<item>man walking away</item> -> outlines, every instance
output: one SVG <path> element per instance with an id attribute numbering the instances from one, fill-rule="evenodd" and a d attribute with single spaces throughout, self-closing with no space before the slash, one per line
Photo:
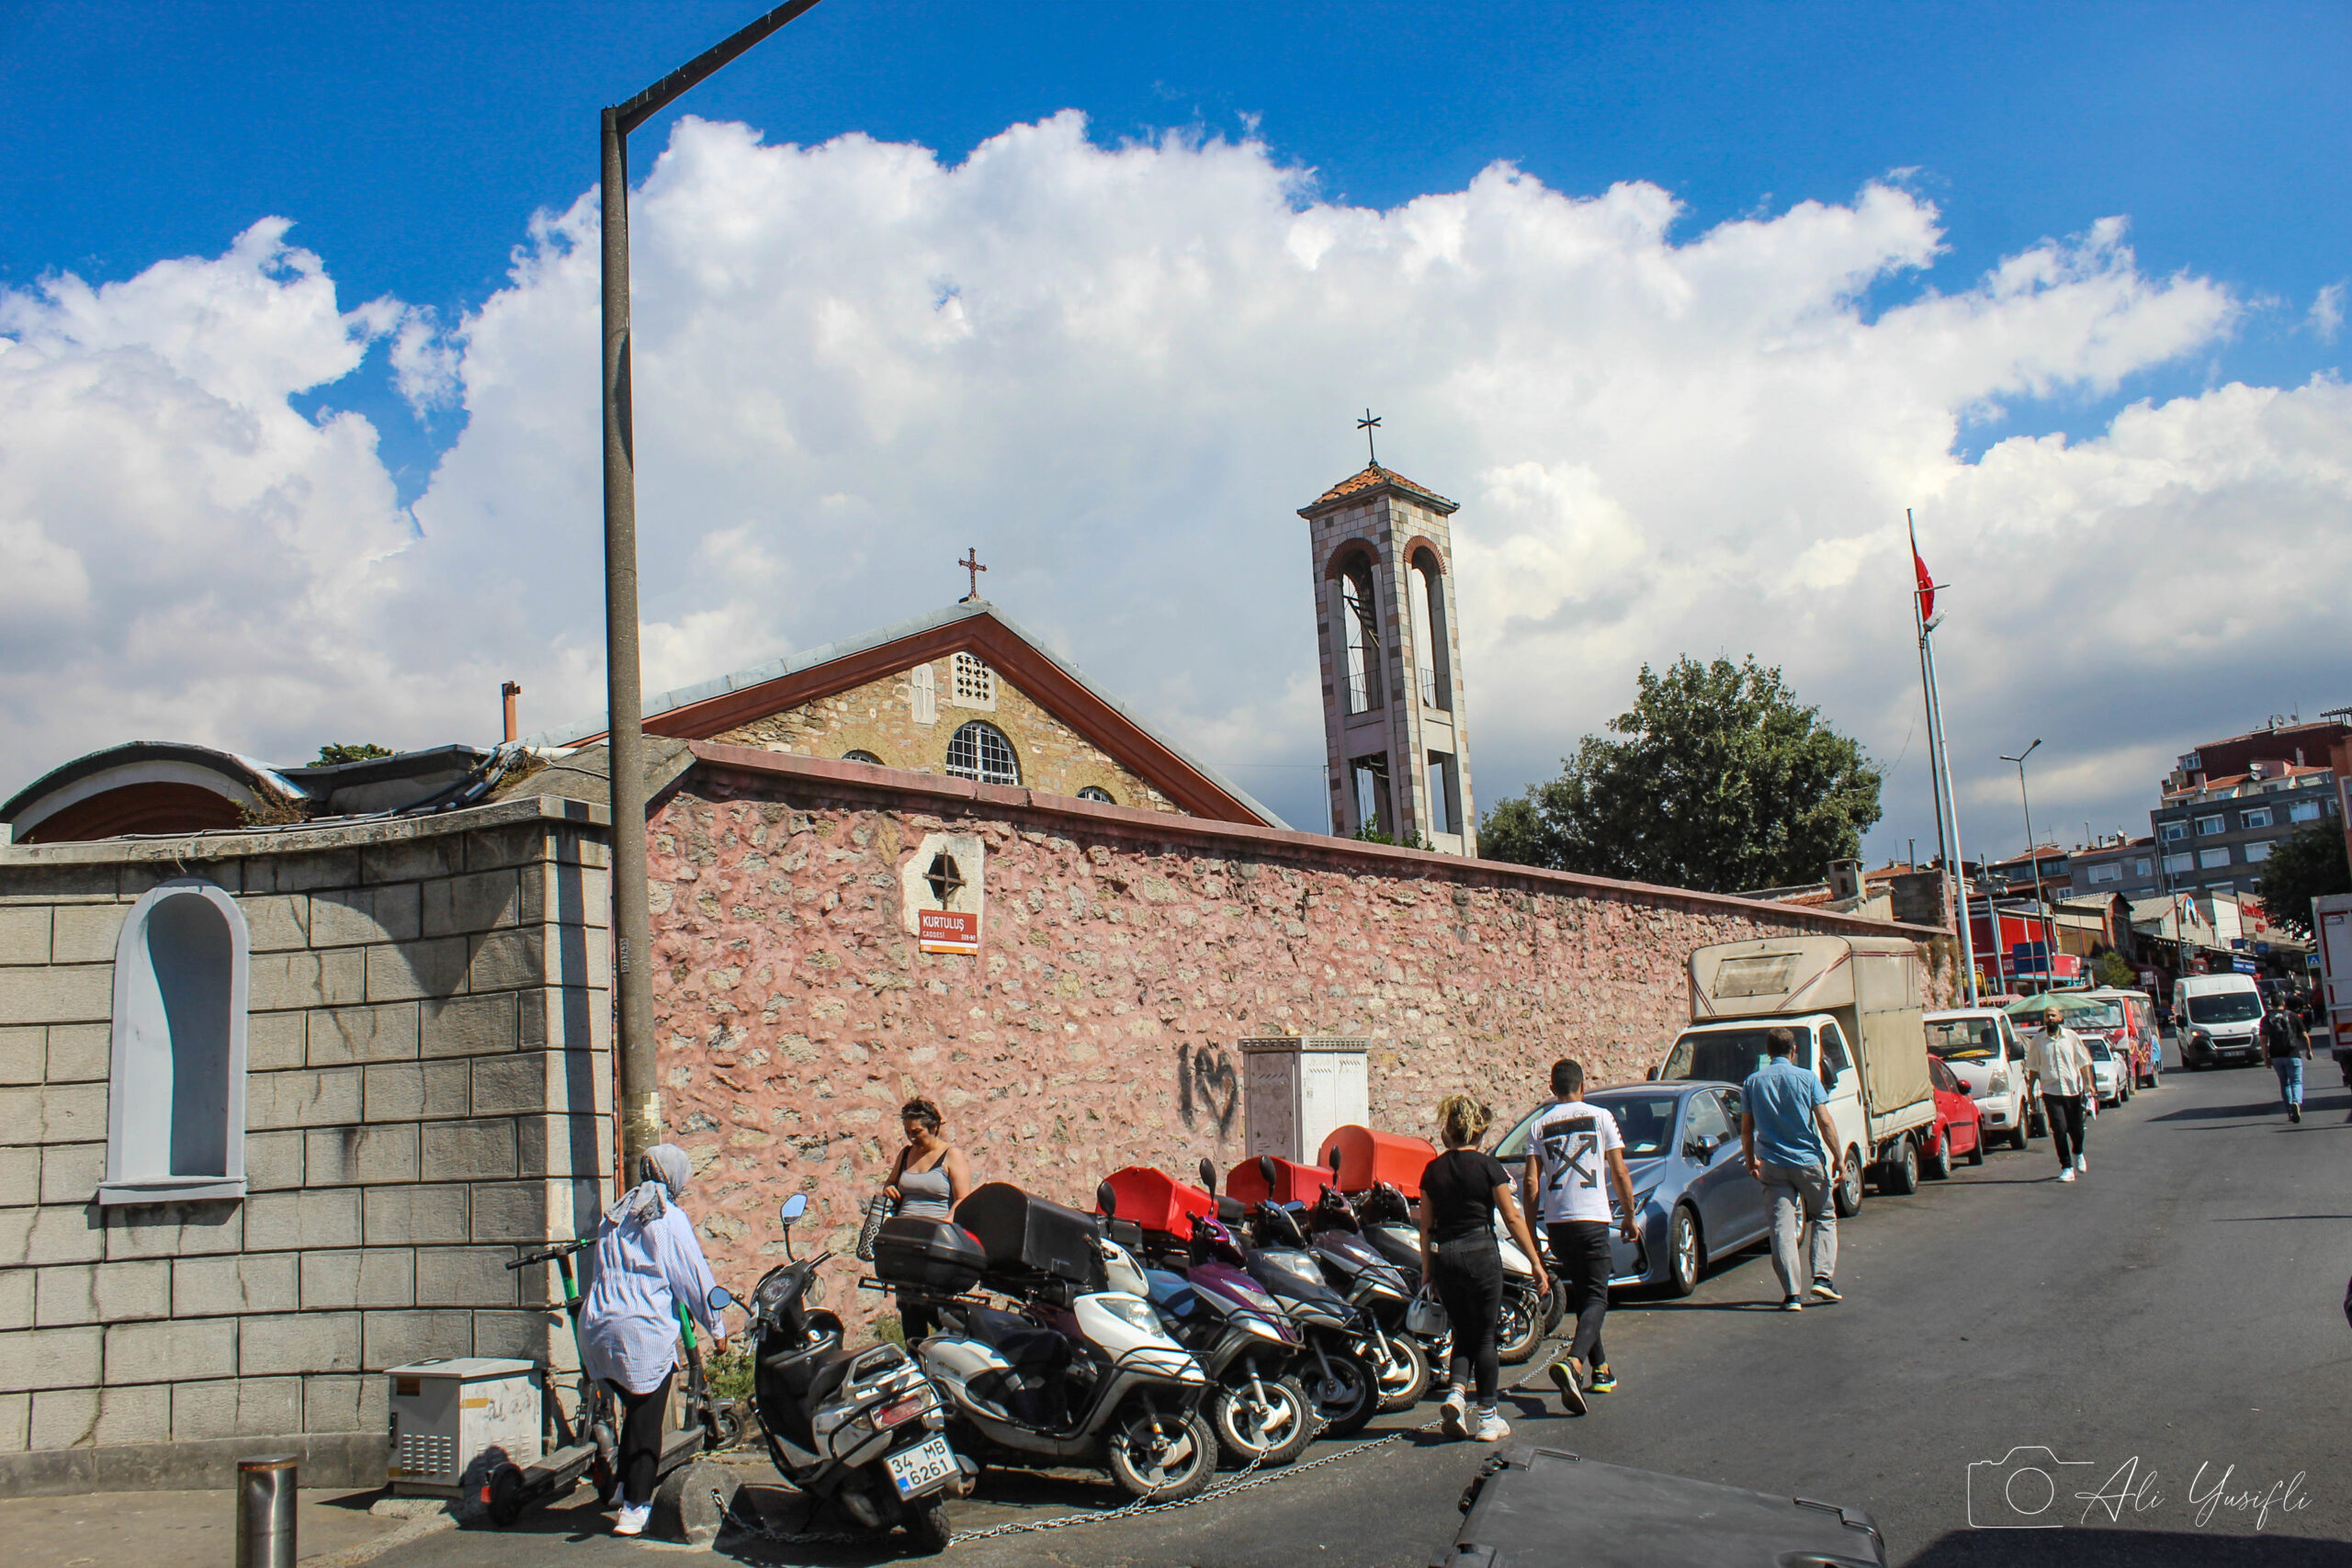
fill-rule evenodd
<path id="1" fill-rule="evenodd" d="M 2027 1068 L 2030 1084 L 2036 1085 L 2042 1099 L 2053 1146 L 2061 1167 L 2059 1180 L 2070 1183 L 2087 1171 L 2085 1140 L 2086 1122 L 2084 1101 L 2093 1081 L 2089 1052 L 2079 1035 L 2065 1027 L 2062 1012 L 2054 1007 L 2044 1012 L 2041 1035 L 2028 1044 Z"/>
<path id="2" fill-rule="evenodd" d="M 2291 1122 L 2301 1122 L 2305 1061 L 2312 1055 L 2309 1034 L 2299 1013 L 2284 1003 L 2267 1011 L 2260 1024 L 2266 1054 L 2278 1079 L 2281 1095 Z"/>
<path id="3" fill-rule="evenodd" d="M 1836 1132 L 1826 1109 L 1826 1096 L 1817 1077 L 1793 1065 L 1794 1038 L 1790 1029 L 1776 1026 L 1767 1033 L 1768 1066 L 1747 1077 L 1742 1089 L 1741 1135 L 1748 1170 L 1765 1188 L 1772 1210 L 1771 1256 L 1784 1295 L 1782 1310 L 1796 1313 L 1804 1308 L 1798 1255 L 1800 1219 L 1811 1228 L 1809 1253 L 1812 1296 L 1826 1303 L 1842 1300 L 1834 1284 L 1837 1247 L 1836 1217 L 1832 1194 L 1842 1169 Z"/>
<path id="4" fill-rule="evenodd" d="M 1586 1392 L 1612 1393 L 1617 1383 L 1601 1345 L 1611 1271 L 1611 1200 L 1600 1185 L 1604 1168 L 1621 1211 L 1620 1232 L 1629 1243 L 1637 1238 L 1635 1208 L 1621 1130 L 1610 1111 L 1581 1100 L 1585 1075 L 1578 1062 L 1563 1058 L 1551 1068 L 1552 1101 L 1537 1112 L 1522 1179 L 1528 1212 L 1544 1222 L 1554 1259 L 1566 1287 L 1566 1310 L 1577 1323 L 1569 1352 L 1549 1371 L 1569 1413 L 1581 1416 L 1587 1411 Z"/>

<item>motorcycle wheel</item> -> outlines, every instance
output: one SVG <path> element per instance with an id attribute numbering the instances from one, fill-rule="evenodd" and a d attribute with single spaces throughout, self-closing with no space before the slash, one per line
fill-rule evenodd
<path id="1" fill-rule="evenodd" d="M 1426 1397 L 1432 1373 L 1426 1354 L 1409 1334 L 1399 1332 L 1384 1337 L 1391 1353 L 1377 1370 L 1381 1394 L 1380 1410 L 1390 1413 L 1410 1408 Z"/>
<path id="2" fill-rule="evenodd" d="M 1334 1348 L 1326 1350 L 1330 1374 L 1327 1377 L 1321 1365 L 1310 1358 L 1302 1364 L 1299 1374 L 1325 1437 L 1347 1437 L 1362 1429 L 1379 1410 L 1378 1382 L 1370 1366 L 1351 1350 Z"/>
<path id="3" fill-rule="evenodd" d="M 741 1411 L 731 1402 L 711 1405 L 706 1417 L 706 1452 L 715 1452 L 735 1448 L 741 1443 L 745 1433 L 745 1424 Z"/>
<path id="4" fill-rule="evenodd" d="M 1118 1485 L 1131 1495 L 1163 1503 L 1188 1499 L 1206 1488 L 1216 1468 L 1217 1447 L 1208 1422 L 1197 1409 L 1156 1415 L 1148 1406 L 1138 1404 L 1122 1416 L 1105 1438 L 1107 1466 Z"/>
<path id="5" fill-rule="evenodd" d="M 1208 1403 L 1210 1420 L 1223 1464 L 1238 1469 L 1255 1461 L 1263 1467 L 1288 1464 L 1304 1450 L 1315 1431 L 1313 1406 L 1298 1376 L 1292 1374 L 1259 1382 L 1266 1398 L 1261 1404 L 1253 1395 L 1247 1382 L 1219 1387 Z"/>
<path id="6" fill-rule="evenodd" d="M 953 1541 L 954 1534 L 945 1502 L 935 1496 L 929 1496 L 910 1504 L 903 1524 L 917 1551 L 923 1555 L 935 1555 L 945 1551 Z"/>
<path id="7" fill-rule="evenodd" d="M 1543 1310 L 1531 1286 L 1507 1285 L 1503 1293 L 1498 1339 L 1498 1358 L 1503 1365 L 1521 1365 L 1531 1359 L 1542 1341 Z"/>

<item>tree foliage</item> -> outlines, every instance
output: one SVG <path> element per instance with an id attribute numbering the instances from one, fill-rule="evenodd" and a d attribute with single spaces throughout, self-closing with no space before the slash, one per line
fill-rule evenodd
<path id="1" fill-rule="evenodd" d="M 327 766 L 392 756 L 392 751 L 374 743 L 330 743 L 322 746 L 313 766 Z"/>
<path id="2" fill-rule="evenodd" d="M 1800 704 L 1776 667 L 1760 667 L 1751 656 L 1736 665 L 1723 658 L 1705 664 L 1686 656 L 1662 674 L 1642 667 L 1634 706 L 1608 724 L 1613 737 L 1586 736 L 1558 777 L 1494 807 L 1480 823 L 1480 851 L 1489 858 L 1716 892 L 1820 881 L 1829 860 L 1858 855 L 1861 833 L 1880 818 L 1882 777 L 1857 742 L 1829 728 L 1815 707 Z"/>
<path id="3" fill-rule="evenodd" d="M 2334 818 L 2322 818 L 2275 844 L 2264 864 L 2257 890 L 2267 917 L 2302 940 L 2312 940 L 2311 908 L 2313 897 L 2352 892 L 2352 861 L 2347 861 L 2346 836 L 2341 823 Z"/>

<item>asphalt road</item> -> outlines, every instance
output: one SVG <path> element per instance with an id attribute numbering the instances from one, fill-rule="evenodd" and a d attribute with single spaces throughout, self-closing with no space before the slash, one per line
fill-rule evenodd
<path id="1" fill-rule="evenodd" d="M 2045 1139 L 1901 1200 L 1874 1194 L 1841 1230 L 1841 1304 L 1781 1314 L 1769 1262 L 1756 1251 L 1719 1263 L 1690 1300 L 1620 1302 L 1607 1337 L 1623 1387 L 1582 1419 L 1566 1418 L 1541 1376 L 1506 1403 L 1515 1437 L 1593 1459 L 1868 1509 L 1897 1564 L 2345 1564 L 2352 1551 L 2352 1334 L 2342 1307 L 2352 1264 L 2352 1100 L 2323 1057 L 2301 1126 L 2287 1123 L 2267 1069 L 2176 1074 L 2094 1124 L 2087 1177 L 2062 1185 Z M 1417 1568 L 1453 1539 L 1462 1488 L 1490 1450 L 1409 1432 L 1433 1407 L 1375 1426 L 1406 1430 L 1403 1438 L 1231 1497 L 1156 1515 L 958 1544 L 959 1563 Z M 516 1532 L 458 1531 L 395 1551 L 386 1568 L 609 1562 L 656 1549 L 603 1538 L 600 1515 L 550 1512 Z M 2072 1466 L 2041 1530 L 1972 1529 L 1970 1465 L 2040 1447 Z M 959 1527 L 977 1528 L 1102 1509 L 1114 1501 L 1102 1484 L 990 1473 L 988 1496 L 958 1506 Z M 752 1562 L 873 1563 L 895 1551 L 793 1546 L 727 1536 L 718 1552 Z M 798 1519 L 796 1500 L 765 1472 L 745 1472 L 754 1498 L 780 1524 Z M 1976 1518 L 1993 1517 L 1979 1469 Z"/>

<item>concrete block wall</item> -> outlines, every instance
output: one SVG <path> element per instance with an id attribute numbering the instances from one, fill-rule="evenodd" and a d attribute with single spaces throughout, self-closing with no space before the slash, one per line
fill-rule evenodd
<path id="1" fill-rule="evenodd" d="M 306 1484 L 382 1481 L 386 1367 L 429 1356 L 518 1356 L 569 1366 L 574 1358 L 547 1269 L 505 1270 L 525 1246 L 576 1234 L 605 1202 L 613 1144 L 606 862 L 602 813 L 575 802 L 526 800 L 410 821 L 0 850 L 0 1494 L 209 1483 L 261 1439 L 303 1454 Z M 244 1198 L 109 1208 L 94 1201 L 105 1168 L 114 944 L 130 903 L 159 881 L 184 874 L 209 880 L 236 897 L 251 933 Z"/>

